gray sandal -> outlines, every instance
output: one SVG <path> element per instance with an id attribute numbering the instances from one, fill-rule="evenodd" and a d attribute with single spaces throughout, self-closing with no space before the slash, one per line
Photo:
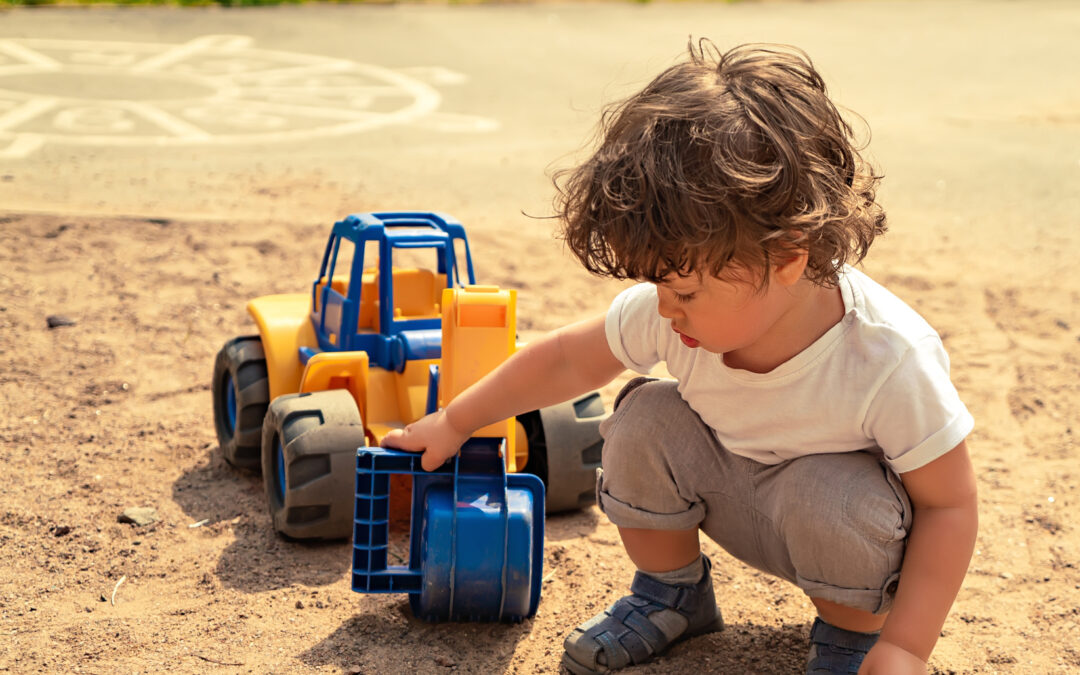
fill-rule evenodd
<path id="1" fill-rule="evenodd" d="M 857 673 L 865 656 L 878 640 L 879 633 L 862 633 L 841 629 L 816 618 L 810 631 L 811 649 L 808 655 L 806 673 L 810 675 L 814 673 L 845 674 L 853 674 Z"/>
<path id="2" fill-rule="evenodd" d="M 647 662 L 674 644 L 683 640 L 722 629 L 723 623 L 720 611 L 716 605 L 711 576 L 711 561 L 704 555 L 705 572 L 697 584 L 666 584 L 641 572 L 636 573 L 630 588 L 632 594 L 618 600 L 607 609 L 578 627 L 564 641 L 565 652 L 561 664 L 575 675 L 591 675 Z M 684 630 L 674 635 L 669 635 L 647 617 L 662 610 L 672 610 L 688 621 Z"/>

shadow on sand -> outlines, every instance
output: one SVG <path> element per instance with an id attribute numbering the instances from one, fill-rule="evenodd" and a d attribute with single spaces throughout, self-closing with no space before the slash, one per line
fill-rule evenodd
<path id="1" fill-rule="evenodd" d="M 277 535 L 272 528 L 262 481 L 258 475 L 233 468 L 224 461 L 216 446 L 205 463 L 186 471 L 173 484 L 173 498 L 193 522 L 206 521 L 200 528 L 210 536 L 230 527 L 236 538 L 223 552 L 215 568 L 216 575 L 225 587 L 251 593 L 288 587 L 292 585 L 321 586 L 335 583 L 348 573 L 351 563 L 351 547 L 347 541 L 306 543 L 290 542 Z"/>
<path id="2" fill-rule="evenodd" d="M 672 673 L 713 673 L 729 675 L 790 675 L 804 672 L 808 644 L 809 624 L 783 624 L 775 626 L 762 626 L 744 623 L 727 624 L 722 631 L 693 639 L 673 647 L 657 661 L 633 669 L 634 675 L 668 675 Z"/>
<path id="3" fill-rule="evenodd" d="M 354 616 L 320 643 L 299 656 L 300 660 L 313 669 L 327 666 L 367 673 L 495 673 L 506 673 L 519 642 L 528 637 L 533 628 L 534 621 L 527 620 L 517 624 L 499 623 L 428 623 L 413 617 L 407 601 L 396 595 L 379 597 L 379 602 L 371 603 L 365 613 Z"/>

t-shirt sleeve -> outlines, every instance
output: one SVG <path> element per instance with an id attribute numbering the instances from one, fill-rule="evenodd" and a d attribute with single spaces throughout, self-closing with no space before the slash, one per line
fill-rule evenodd
<path id="1" fill-rule="evenodd" d="M 949 377 L 949 360 L 937 335 L 925 338 L 911 346 L 903 355 L 897 365 L 880 386 L 869 407 L 865 423 L 867 434 L 874 439 L 895 471 L 902 473 L 916 469 L 938 458 L 959 444 L 973 430 L 974 420 L 961 400 Z"/>
<path id="2" fill-rule="evenodd" d="M 658 302 L 655 288 L 652 284 L 642 283 L 631 287 L 621 292 L 613 301 L 606 316 L 605 325 L 606 337 L 611 351 L 620 362 L 629 369 L 639 373 L 646 374 L 662 360 L 657 339 L 657 329 L 660 318 L 657 309 Z"/>

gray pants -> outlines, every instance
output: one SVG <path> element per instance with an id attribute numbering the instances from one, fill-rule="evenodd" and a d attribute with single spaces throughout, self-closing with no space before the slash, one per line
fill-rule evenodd
<path id="1" fill-rule="evenodd" d="M 720 444 L 713 433 L 680 396 L 673 381 L 638 378 L 627 384 L 617 399 L 615 412 L 600 426 L 605 441 L 597 486 L 598 504 L 614 524 L 621 527 L 668 530 L 699 528 L 740 561 L 792 582 L 811 596 L 877 614 L 891 608 L 912 516 L 911 505 L 898 477 L 876 456 L 864 451 L 806 456 L 771 466 L 732 454 Z"/>

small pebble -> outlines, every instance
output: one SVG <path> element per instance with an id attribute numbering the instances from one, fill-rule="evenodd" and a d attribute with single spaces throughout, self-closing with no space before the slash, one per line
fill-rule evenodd
<path id="1" fill-rule="evenodd" d="M 149 507 L 132 507 L 124 510 L 122 514 L 117 518 L 118 522 L 133 524 L 140 526 L 148 525 L 157 522 L 159 519 L 156 509 Z"/>
<path id="2" fill-rule="evenodd" d="M 76 325 L 76 321 L 64 315 L 50 315 L 45 318 L 49 329 L 54 329 L 60 327 Z"/>

